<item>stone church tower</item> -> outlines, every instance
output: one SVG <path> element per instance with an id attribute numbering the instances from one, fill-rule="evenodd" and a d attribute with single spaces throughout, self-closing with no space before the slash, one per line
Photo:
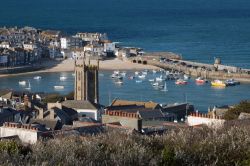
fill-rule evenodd
<path id="1" fill-rule="evenodd" d="M 99 86 L 98 88 L 99 83 L 98 76 L 99 64 L 99 60 L 93 60 L 93 61 L 88 60 L 88 61 L 87 65 L 85 61 L 86 60 L 84 57 L 83 59 L 77 60 L 75 62 L 75 83 L 74 100 L 87 100 L 93 103 L 99 103 Z"/>

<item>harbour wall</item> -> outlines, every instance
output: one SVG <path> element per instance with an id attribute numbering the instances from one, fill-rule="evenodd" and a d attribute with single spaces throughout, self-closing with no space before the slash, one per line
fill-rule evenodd
<path id="1" fill-rule="evenodd" d="M 247 69 L 240 69 L 239 71 L 235 72 L 230 72 L 222 70 L 216 70 L 214 66 L 210 64 L 206 64 L 193 62 L 186 61 L 186 65 L 183 65 L 179 63 L 168 63 L 160 62 L 158 59 L 154 58 L 154 59 L 146 57 L 140 57 L 139 59 L 135 58 L 131 60 L 134 63 L 138 63 L 147 64 L 159 67 L 160 68 L 168 70 L 172 70 L 182 72 L 193 77 L 202 77 L 208 79 L 219 79 L 221 80 L 234 79 L 243 83 L 250 83 L 250 73 L 245 71 L 247 71 Z M 187 64 L 195 64 L 199 64 L 196 68 L 190 67 Z M 184 62 L 184 61 L 180 61 L 180 62 Z"/>

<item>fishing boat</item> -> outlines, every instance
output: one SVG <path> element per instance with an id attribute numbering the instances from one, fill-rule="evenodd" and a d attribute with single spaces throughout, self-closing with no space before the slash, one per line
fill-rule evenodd
<path id="1" fill-rule="evenodd" d="M 199 77 L 194 81 L 197 81 L 195 82 L 199 84 L 203 84 L 207 81 L 205 80 L 200 77 Z"/>
<path id="2" fill-rule="evenodd" d="M 54 86 L 54 90 L 55 89 L 59 90 L 64 89 L 64 86 Z"/>
<path id="3" fill-rule="evenodd" d="M 226 87 L 227 86 L 223 81 L 219 80 L 213 80 L 215 81 L 211 81 L 211 85 L 217 87 Z"/>
<path id="4" fill-rule="evenodd" d="M 60 81 L 63 81 L 67 79 L 67 77 L 63 76 L 61 76 L 60 79 Z"/>
<path id="5" fill-rule="evenodd" d="M 138 75 L 138 78 L 143 79 L 145 79 L 146 75 L 142 74 L 143 75 Z"/>
<path id="6" fill-rule="evenodd" d="M 26 85 L 26 81 L 19 81 L 19 85 L 25 86 Z"/>
<path id="7" fill-rule="evenodd" d="M 233 80 L 235 79 L 229 79 L 225 81 L 225 84 L 228 86 L 232 86 L 239 85 L 241 83 L 238 81 Z"/>
<path id="8" fill-rule="evenodd" d="M 32 79 L 39 80 L 43 77 L 39 76 L 36 76 Z"/>
<path id="9" fill-rule="evenodd" d="M 182 79 L 178 79 L 175 83 L 177 85 L 186 85 L 187 83 L 188 82 Z"/>

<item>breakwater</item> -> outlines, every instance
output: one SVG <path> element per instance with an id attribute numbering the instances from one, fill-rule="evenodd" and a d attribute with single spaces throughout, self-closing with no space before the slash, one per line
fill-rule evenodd
<path id="1" fill-rule="evenodd" d="M 212 64 L 199 63 L 195 62 L 181 60 L 173 59 L 162 59 L 159 57 L 140 57 L 138 58 L 134 58 L 130 60 L 134 63 L 138 63 L 147 64 L 159 67 L 163 69 L 170 70 L 172 70 L 184 73 L 193 77 L 202 77 L 208 79 L 222 79 L 220 80 L 234 79 L 241 82 L 246 83 L 250 83 L 250 70 L 248 69 L 243 69 L 232 66 L 228 66 L 222 65 L 220 63 L 212 65 Z"/>

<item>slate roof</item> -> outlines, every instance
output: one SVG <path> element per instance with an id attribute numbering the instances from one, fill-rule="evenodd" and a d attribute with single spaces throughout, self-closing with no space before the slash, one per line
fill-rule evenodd
<path id="1" fill-rule="evenodd" d="M 139 110 L 138 112 L 141 118 L 144 119 L 151 119 L 164 118 L 164 116 L 160 110 Z"/>
<path id="2" fill-rule="evenodd" d="M 91 109 L 95 110 L 101 108 L 101 105 L 93 103 L 90 103 L 92 102 L 86 100 L 82 101 L 74 100 L 65 100 L 67 101 L 63 101 L 62 104 L 64 107 L 78 109 Z"/>
<path id="3" fill-rule="evenodd" d="M 145 107 L 141 105 L 139 106 L 134 104 L 132 105 L 121 105 L 115 106 L 117 105 L 113 106 L 109 106 L 105 108 L 108 110 L 120 110 L 135 109 L 141 109 L 145 108 Z"/>
<path id="4" fill-rule="evenodd" d="M 0 90 L 0 96 L 7 99 L 11 99 L 12 95 L 12 91 L 10 90 Z"/>
<path id="5" fill-rule="evenodd" d="M 54 130 L 58 129 L 59 125 L 59 121 L 57 120 L 51 120 L 37 119 L 31 119 L 30 124 L 36 124 L 45 125 L 46 127 L 51 129 Z"/>

